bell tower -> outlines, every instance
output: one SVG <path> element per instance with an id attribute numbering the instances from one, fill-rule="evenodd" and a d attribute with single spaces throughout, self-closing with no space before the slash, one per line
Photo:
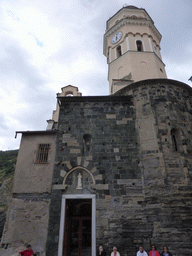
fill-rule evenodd
<path id="1" fill-rule="evenodd" d="M 104 41 L 103 54 L 107 57 L 108 69 L 108 77 L 110 94 L 113 94 L 120 89 L 134 82 L 147 79 L 163 78 L 167 78 L 164 64 L 161 57 L 160 48 L 161 35 L 155 26 L 153 21 L 145 9 L 132 6 L 126 6 L 121 9 L 106 22 L 106 30 L 104 36 Z"/>

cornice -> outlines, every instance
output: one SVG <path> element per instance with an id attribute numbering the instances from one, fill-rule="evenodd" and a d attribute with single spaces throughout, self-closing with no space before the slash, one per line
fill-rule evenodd
<path id="1" fill-rule="evenodd" d="M 157 37 L 159 41 L 160 41 L 162 37 L 160 33 L 155 26 L 151 20 L 147 20 L 146 18 L 137 18 L 125 17 L 108 30 L 106 31 L 105 36 L 107 37 L 111 35 L 122 27 L 122 26 L 127 25 L 136 25 L 147 26 L 151 28 L 154 33 Z"/>
<path id="2" fill-rule="evenodd" d="M 145 26 L 149 27 L 152 31 L 157 37 L 160 43 L 162 37 L 160 33 L 154 25 L 152 20 L 148 20 L 145 18 L 135 18 L 127 17 L 121 20 L 108 30 L 106 32 L 104 35 L 104 40 L 103 53 L 106 57 L 107 41 L 107 37 L 111 36 L 113 34 L 117 31 L 121 29 L 124 25 L 132 25 Z M 148 35 L 151 36 L 152 38 L 152 35 Z"/>
<path id="3" fill-rule="evenodd" d="M 55 130 L 45 130 L 31 131 L 16 131 L 15 134 L 15 138 L 16 138 L 18 133 L 21 133 L 23 135 L 39 135 L 37 134 L 44 135 L 48 135 L 55 134 L 57 133 L 57 129 L 53 129 Z"/>
<path id="4" fill-rule="evenodd" d="M 119 13 L 120 13 L 124 10 L 126 10 L 127 13 L 131 13 L 129 14 L 131 15 L 133 11 L 139 14 L 139 13 L 143 12 L 150 18 L 153 23 L 154 23 L 154 22 L 146 10 L 142 8 L 136 8 L 138 7 L 133 8 L 129 8 L 129 6 L 127 6 L 122 8 L 118 11 L 111 17 L 107 20 L 107 24 L 110 20 L 112 20 L 116 17 L 117 17 Z"/>
<path id="5" fill-rule="evenodd" d="M 114 96 L 118 96 L 123 95 L 127 92 L 138 87 L 144 86 L 148 86 L 163 85 L 171 85 L 175 87 L 177 86 L 178 87 L 188 91 L 191 96 L 192 94 L 192 88 L 188 85 L 182 82 L 175 80 L 164 78 L 159 78 L 155 79 L 150 79 L 138 81 L 131 84 L 117 91 L 114 95 Z"/>
<path id="6" fill-rule="evenodd" d="M 57 97 L 59 101 L 60 105 L 60 107 L 65 106 L 66 103 L 85 103 L 92 102 L 90 103 L 107 102 L 114 101 L 112 102 L 121 101 L 128 101 L 128 99 L 131 99 L 131 96 L 127 95 L 126 96 L 122 95 L 118 96 L 110 95 L 106 95 L 108 96 L 92 96 L 72 97 Z"/>

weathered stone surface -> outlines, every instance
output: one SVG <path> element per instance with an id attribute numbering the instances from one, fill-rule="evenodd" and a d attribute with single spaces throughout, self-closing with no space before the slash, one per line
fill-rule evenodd
<path id="1" fill-rule="evenodd" d="M 4 248 L 0 250 L 2 250 L 2 255 L 4 255 L 5 249 L 11 245 L 13 252 L 18 252 L 18 249 L 27 244 L 32 244 L 34 251 L 40 253 L 42 256 L 45 250 L 45 246 L 47 234 L 47 229 L 49 214 L 49 200 L 46 199 L 42 201 L 43 200 L 36 201 L 26 200 L 25 196 L 25 200 L 21 199 L 12 199 L 12 202 L 10 206 L 11 210 L 8 213 L 6 223 L 4 230 L 4 234 L 3 238 L 1 242 Z"/>
<path id="2" fill-rule="evenodd" d="M 165 244 L 169 245 L 170 250 L 177 256 L 182 255 L 188 256 L 189 254 L 192 231 L 190 227 L 192 219 L 191 214 L 192 208 L 191 199 L 192 193 L 191 174 L 192 158 L 190 153 L 192 149 L 191 125 L 192 115 L 192 109 L 189 95 L 192 94 L 191 89 L 185 85 L 169 80 L 162 79 L 135 83 L 119 92 L 118 95 L 122 94 L 130 96 L 102 97 L 85 97 L 78 99 L 60 99 L 61 103 L 59 129 L 64 129 L 79 143 L 79 152 L 72 156 L 70 146 L 65 147 L 65 154 L 58 150 L 62 146 L 59 133 L 56 154 L 56 161 L 74 161 L 85 165 L 88 170 L 94 170 L 93 174 L 96 183 L 94 187 L 97 198 L 96 202 L 97 244 L 103 243 L 108 253 L 115 244 L 123 256 L 131 256 L 135 254 L 139 245 L 143 244 L 146 250 L 150 250 L 150 244 L 155 243 L 159 250 Z M 57 227 L 53 232 L 48 233 L 47 254 L 52 256 L 57 247 L 57 238 L 59 234 L 59 220 L 60 213 L 57 212 L 57 218 L 50 219 L 50 225 Z M 83 134 L 91 134 L 92 139 L 91 144 L 90 159 L 87 164 L 83 154 Z M 171 132 L 172 129 L 177 129 L 181 135 L 177 139 L 177 147 L 176 149 Z M 60 183 L 64 182 L 59 177 L 58 166 L 54 167 L 54 178 Z M 51 205 L 53 209 L 59 207 L 58 200 L 51 199 Z M 69 166 L 63 165 L 66 171 L 73 170 Z M 79 102 L 78 108 L 74 107 L 76 100 Z M 181 97 L 178 102 L 178 92 Z M 95 99 L 98 103 L 95 109 Z M 108 107 L 104 109 L 107 101 Z M 173 94 L 176 89 L 177 94 Z M 74 189 L 72 193 L 77 193 Z M 67 188 L 65 192 L 71 189 Z"/>
<path id="3" fill-rule="evenodd" d="M 17 247 L 16 236 L 16 229 L 19 230 L 19 235 L 23 240 L 18 246 L 24 245 L 24 233 L 22 226 L 23 219 L 27 221 L 31 242 L 37 244 L 40 240 L 44 254 L 46 242 L 46 256 L 57 256 L 58 246 L 62 195 L 73 195 L 96 194 L 96 235 L 97 245 L 102 243 L 109 254 L 115 244 L 122 256 L 133 256 L 141 243 L 148 252 L 152 243 L 156 244 L 159 250 L 165 244 L 169 246 L 171 252 L 176 256 L 187 256 L 191 255 L 192 219 L 192 132 L 192 103 L 191 99 L 192 89 L 186 85 L 179 82 L 166 79 L 159 79 L 137 82 L 121 90 L 116 96 L 104 97 L 71 97 L 59 98 L 61 104 L 59 118 L 57 139 L 53 173 L 51 177 L 49 190 L 39 188 L 33 193 L 30 187 L 30 193 L 15 191 L 13 201 L 18 207 L 17 209 L 12 206 L 8 218 L 8 226 L 17 225 L 13 228 L 6 230 L 4 237 L 9 245 L 9 237 L 12 237 L 11 244 L 13 250 L 13 241 Z M 36 238 L 36 233 L 40 231 L 36 224 L 35 231 L 31 231 L 32 227 L 28 220 L 34 223 L 39 223 L 40 217 L 44 220 L 40 227 L 43 231 L 43 237 Z M 91 135 L 91 140 L 86 152 L 84 135 Z M 77 175 L 82 173 L 82 184 L 78 187 Z M 14 214 L 18 218 L 16 225 L 11 218 Z M 66 138 L 72 140 L 75 144 L 66 144 Z M 64 138 L 62 131 L 66 131 Z M 37 182 L 39 187 L 43 183 Z M 48 237 L 45 236 L 48 228 Z M 45 215 L 41 215 L 42 210 Z M 33 233 L 35 238 L 31 238 Z M 40 208 L 44 205 L 44 209 Z"/>

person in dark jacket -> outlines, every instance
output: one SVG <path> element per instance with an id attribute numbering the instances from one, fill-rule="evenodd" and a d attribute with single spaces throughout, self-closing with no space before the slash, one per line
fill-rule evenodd
<path id="1" fill-rule="evenodd" d="M 101 245 L 100 244 L 97 254 L 97 256 L 106 256 L 106 252 L 103 250 L 103 246 Z"/>
<path id="2" fill-rule="evenodd" d="M 159 255 L 164 256 L 172 256 L 172 254 L 168 251 L 168 247 L 166 246 L 165 246 L 163 248 L 163 252 Z"/>

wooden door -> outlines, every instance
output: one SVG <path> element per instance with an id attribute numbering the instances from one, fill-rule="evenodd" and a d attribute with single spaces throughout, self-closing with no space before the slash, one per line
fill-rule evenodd
<path id="1" fill-rule="evenodd" d="M 91 256 L 91 212 L 89 209 L 91 205 L 89 201 L 89 206 L 87 206 L 87 200 L 76 200 L 72 199 L 74 200 L 68 200 L 66 203 L 65 222 L 64 233 L 63 252 L 63 256 Z M 84 211 L 78 210 L 76 210 L 81 208 L 81 204 L 84 205 L 84 210 L 88 208 L 88 210 Z M 86 207 L 85 205 L 86 202 Z"/>

